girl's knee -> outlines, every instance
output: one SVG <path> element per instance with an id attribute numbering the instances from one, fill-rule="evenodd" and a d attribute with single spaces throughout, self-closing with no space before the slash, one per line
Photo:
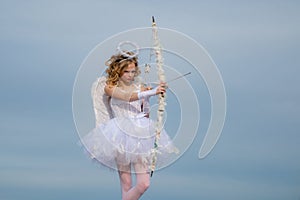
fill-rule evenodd
<path id="1" fill-rule="evenodd" d="M 141 182 L 137 183 L 137 186 L 140 192 L 143 193 L 149 188 L 150 184 L 150 180 L 142 180 L 144 181 L 139 181 Z"/>
<path id="2" fill-rule="evenodd" d="M 123 180 L 122 183 L 122 187 L 124 190 L 126 192 L 130 190 L 132 186 L 131 180 Z"/>
<path id="3" fill-rule="evenodd" d="M 132 186 L 131 174 L 123 172 L 119 172 L 120 179 L 122 187 L 122 188 L 126 193 Z"/>

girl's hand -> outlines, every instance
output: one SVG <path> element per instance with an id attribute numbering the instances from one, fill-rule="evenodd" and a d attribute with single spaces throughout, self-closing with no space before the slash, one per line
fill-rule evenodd
<path id="1" fill-rule="evenodd" d="M 166 83 L 162 82 L 162 84 L 161 82 L 157 88 L 156 93 L 157 94 L 164 94 L 166 91 L 167 86 Z"/>

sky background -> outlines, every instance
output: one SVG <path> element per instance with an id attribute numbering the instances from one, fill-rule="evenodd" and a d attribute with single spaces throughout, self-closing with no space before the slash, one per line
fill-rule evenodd
<path id="1" fill-rule="evenodd" d="M 226 88 L 227 98 L 227 117 L 221 137 L 213 151 L 203 160 L 198 160 L 198 152 L 204 136 L 199 134 L 189 149 L 177 162 L 165 169 L 155 172 L 151 186 L 141 199 L 146 200 L 159 199 L 220 200 L 238 199 L 249 200 L 300 200 L 300 153 L 299 149 L 300 135 L 300 104 L 299 75 L 300 60 L 299 56 L 300 44 L 300 3 L 296 1 L 196 1 L 95 1 L 15 1 L 1 0 L 0 5 L 0 64 L 1 68 L 0 79 L 0 196 L 0 200 L 74 199 L 121 199 L 118 177 L 116 173 L 102 168 L 88 160 L 77 143 L 79 139 L 73 120 L 72 111 L 72 91 L 77 71 L 84 59 L 95 46 L 114 34 L 133 28 L 149 26 L 150 17 L 154 15 L 159 22 L 159 26 L 176 30 L 185 33 L 194 39 L 206 49 L 220 70 Z"/>

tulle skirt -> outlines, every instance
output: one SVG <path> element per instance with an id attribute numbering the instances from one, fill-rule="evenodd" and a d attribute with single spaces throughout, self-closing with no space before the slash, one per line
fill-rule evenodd
<path id="1" fill-rule="evenodd" d="M 94 129 L 81 139 L 81 142 L 87 151 L 90 157 L 98 161 L 103 165 L 113 169 L 124 171 L 128 171 L 128 165 L 134 164 L 138 164 L 142 165 L 144 169 L 150 170 L 150 168 L 154 154 L 155 128 L 155 124 L 151 119 L 144 117 L 127 118 L 123 117 L 119 118 L 114 118 L 110 120 L 105 124 L 101 124 Z M 178 153 L 177 148 L 173 145 L 172 141 L 163 128 L 160 132 L 160 138 L 158 141 L 156 151 L 156 170 L 165 166 L 169 160 L 171 154 Z"/>

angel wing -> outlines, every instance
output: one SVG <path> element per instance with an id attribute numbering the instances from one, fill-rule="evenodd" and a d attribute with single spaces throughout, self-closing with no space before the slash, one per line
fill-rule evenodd
<path id="1" fill-rule="evenodd" d="M 96 126 L 98 126 L 100 124 L 106 123 L 107 121 L 113 117 L 111 108 L 109 103 L 110 99 L 110 97 L 104 93 L 104 88 L 106 85 L 106 77 L 103 76 L 99 78 L 93 83 L 91 90 L 91 94 L 93 102 L 93 106 L 95 117 L 96 122 Z"/>

